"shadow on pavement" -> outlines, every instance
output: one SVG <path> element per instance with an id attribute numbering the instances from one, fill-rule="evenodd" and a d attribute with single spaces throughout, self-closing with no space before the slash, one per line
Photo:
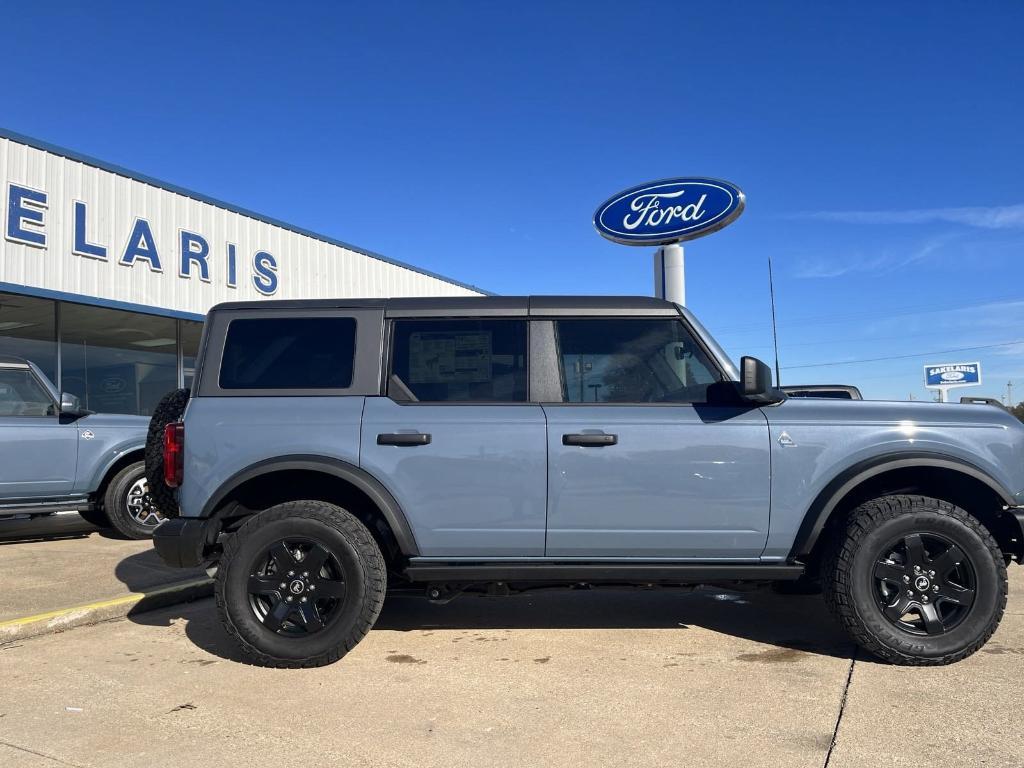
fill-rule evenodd
<path id="1" fill-rule="evenodd" d="M 850 659 L 854 645 L 829 616 L 820 596 L 781 596 L 768 591 L 730 592 L 709 587 L 690 592 L 676 589 L 642 590 L 562 590 L 526 593 L 504 597 L 464 595 L 445 605 L 435 605 L 422 598 L 399 594 L 389 595 L 373 631 L 400 631 L 486 629 L 533 629 L 556 630 L 597 629 L 648 629 L 679 632 L 682 643 L 687 629 L 695 627 L 778 647 L 757 656 L 769 661 L 790 651 Z M 186 619 L 186 635 L 197 647 L 227 660 L 246 661 L 220 623 L 213 601 L 206 601 L 191 607 L 181 606 L 131 617 L 132 621 L 145 625 L 168 626 L 176 619 Z"/>
<path id="2" fill-rule="evenodd" d="M 144 592 L 152 588 L 207 577 L 204 569 L 185 569 L 173 568 L 165 566 L 154 548 L 150 547 L 142 551 L 128 556 L 119 561 L 115 567 L 115 575 L 127 588 L 131 592 Z"/>
<path id="3" fill-rule="evenodd" d="M 84 538 L 100 530 L 75 513 L 61 513 L 27 518 L 0 518 L 0 546 L 19 543 Z"/>

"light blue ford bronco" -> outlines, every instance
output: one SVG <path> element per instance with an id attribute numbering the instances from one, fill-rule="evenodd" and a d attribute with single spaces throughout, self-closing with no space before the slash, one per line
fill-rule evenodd
<path id="1" fill-rule="evenodd" d="M 474 297 L 237 303 L 217 305 L 207 318 L 194 384 L 163 417 L 158 485 L 172 519 L 156 530 L 155 547 L 174 566 L 215 565 L 217 606 L 227 630 L 256 662 L 277 666 L 314 666 L 338 660 L 373 627 L 388 588 L 415 588 L 439 602 L 466 590 L 500 594 L 547 586 L 736 584 L 744 581 L 819 587 L 839 622 L 863 648 L 893 663 L 931 665 L 957 661 L 976 651 L 995 632 L 1007 599 L 1007 564 L 1024 557 L 1024 426 L 1004 410 L 985 406 L 787 397 L 772 385 L 770 368 L 749 356 L 737 367 L 686 308 L 652 298 Z"/>
<path id="2" fill-rule="evenodd" d="M 163 519 L 151 501 L 144 471 L 143 455 L 149 419 L 145 417 L 114 414 L 94 414 L 81 408 L 77 398 L 67 393 L 60 394 L 41 370 L 28 360 L 3 355 L 0 359 L 0 517 L 44 514 L 57 511 L 78 511 L 87 521 L 102 527 L 113 527 L 129 538 L 148 538 Z"/>

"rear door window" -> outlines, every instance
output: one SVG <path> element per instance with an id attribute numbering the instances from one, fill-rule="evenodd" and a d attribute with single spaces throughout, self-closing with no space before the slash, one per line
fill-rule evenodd
<path id="1" fill-rule="evenodd" d="M 389 393 L 397 399 L 427 402 L 525 402 L 527 398 L 527 322 L 519 319 L 468 319 L 402 319 L 394 322 Z"/>
<path id="2" fill-rule="evenodd" d="M 355 350 L 356 320 L 350 317 L 310 317 L 276 318 L 233 319 L 228 326 L 219 377 L 219 386 L 223 389 L 249 390 L 254 389 L 282 390 L 293 389 L 343 389 L 352 385 Z"/>

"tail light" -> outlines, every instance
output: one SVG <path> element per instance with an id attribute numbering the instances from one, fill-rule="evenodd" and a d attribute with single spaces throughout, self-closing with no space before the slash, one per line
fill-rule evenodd
<path id="1" fill-rule="evenodd" d="M 183 479 L 184 465 L 184 425 L 180 422 L 167 424 L 164 429 L 163 451 L 164 481 L 167 486 L 173 488 L 179 487 Z"/>

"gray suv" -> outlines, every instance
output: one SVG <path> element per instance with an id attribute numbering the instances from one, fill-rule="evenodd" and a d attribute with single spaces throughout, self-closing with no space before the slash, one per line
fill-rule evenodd
<path id="1" fill-rule="evenodd" d="M 256 662 L 276 666 L 314 666 L 338 660 L 373 627 L 388 588 L 415 588 L 439 602 L 466 590 L 500 594 L 555 585 L 677 585 L 787 582 L 822 591 L 836 618 L 863 648 L 892 663 L 931 665 L 961 660 L 983 645 L 999 624 L 1007 596 L 1007 564 L 1024 556 L 1024 426 L 1005 411 L 950 404 L 790 398 L 773 386 L 767 365 L 749 356 L 737 367 L 687 309 L 653 298 L 477 297 L 237 303 L 219 305 L 209 312 L 192 389 L 165 413 L 159 484 L 172 519 L 156 530 L 155 547 L 174 566 L 216 565 L 217 608 L 228 631 Z"/>
<path id="2" fill-rule="evenodd" d="M 143 456 L 149 419 L 141 416 L 95 413 L 82 409 L 76 396 L 59 392 L 38 367 L 22 358 L 2 356 L 0 360 L 0 517 L 25 514 L 36 515 L 57 511 L 77 511 L 88 521 L 101 527 L 112 527 L 129 538 L 148 538 L 163 519 L 151 501 L 144 469 Z"/>

